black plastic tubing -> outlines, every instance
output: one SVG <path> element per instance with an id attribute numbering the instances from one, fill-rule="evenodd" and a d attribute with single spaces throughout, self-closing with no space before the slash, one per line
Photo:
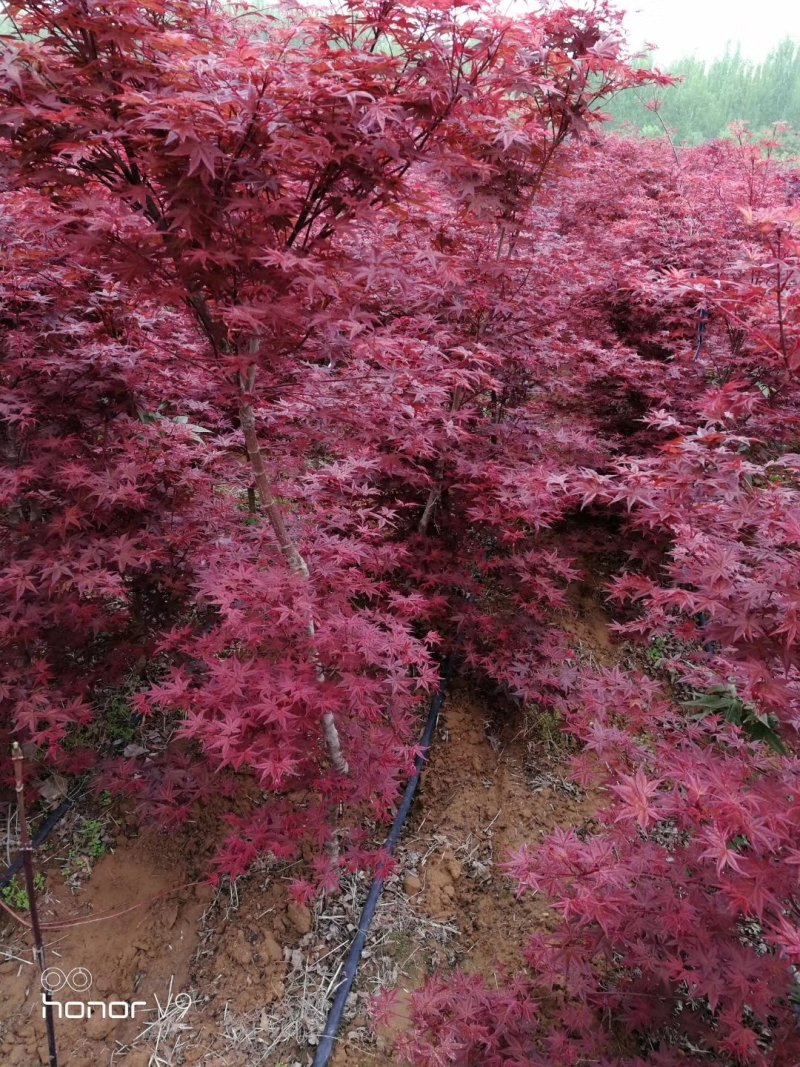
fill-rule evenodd
<path id="1" fill-rule="evenodd" d="M 312 1067 L 327 1067 L 341 1021 L 345 1005 L 356 976 L 360 959 L 368 933 L 385 880 L 384 876 L 375 876 L 361 913 L 356 934 L 345 962 L 343 978 L 338 988 L 314 1057 Z M 409 813 L 431 742 L 445 694 L 446 685 L 452 675 L 452 662 L 449 657 L 443 662 L 440 686 L 431 703 L 427 720 L 420 742 L 421 753 L 415 758 L 414 772 L 405 789 L 402 800 L 384 845 L 385 851 L 393 856 L 405 821 Z"/>
<path id="2" fill-rule="evenodd" d="M 34 836 L 31 843 L 34 848 L 41 844 L 49 835 L 57 824 L 63 818 L 74 803 L 74 797 L 67 797 L 48 817 Z M 7 867 L 5 874 L 0 879 L 0 889 L 6 888 L 22 867 L 23 862 L 21 854 Z"/>

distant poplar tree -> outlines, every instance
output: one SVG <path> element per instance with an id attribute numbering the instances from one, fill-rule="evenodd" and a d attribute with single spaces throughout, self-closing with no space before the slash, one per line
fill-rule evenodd
<path id="1" fill-rule="evenodd" d="M 786 123 L 794 129 L 800 128 L 800 43 L 787 38 L 775 47 L 761 63 L 755 64 L 745 58 L 738 47 L 709 63 L 689 57 L 675 63 L 668 72 L 681 79 L 679 84 L 654 93 L 637 89 L 624 91 L 603 105 L 603 110 L 612 117 L 612 128 L 619 130 L 629 125 L 645 136 L 657 136 L 663 133 L 662 123 L 674 133 L 677 140 L 695 144 L 725 135 L 730 123 L 743 120 L 756 132 L 767 131 L 777 123 Z M 646 57 L 642 65 L 649 68 L 653 65 L 652 57 Z M 655 98 L 658 102 L 658 116 L 651 106 Z"/>

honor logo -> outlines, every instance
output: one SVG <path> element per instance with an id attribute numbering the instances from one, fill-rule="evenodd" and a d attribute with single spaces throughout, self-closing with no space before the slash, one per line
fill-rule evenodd
<path id="1" fill-rule="evenodd" d="M 42 974 L 42 1017 L 46 1017 L 46 1007 L 52 1007 L 58 1019 L 87 1019 L 97 1012 L 104 1018 L 115 1020 L 123 1020 L 135 1017 L 137 1009 L 143 1009 L 147 1007 L 146 1001 L 102 1000 L 54 1000 L 51 995 L 65 989 L 80 994 L 87 992 L 93 984 L 93 977 L 85 967 L 77 967 L 66 972 L 56 967 L 49 967 Z"/>

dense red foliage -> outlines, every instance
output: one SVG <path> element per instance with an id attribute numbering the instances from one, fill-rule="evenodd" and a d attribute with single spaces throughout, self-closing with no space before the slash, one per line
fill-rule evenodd
<path id="1" fill-rule="evenodd" d="M 789 174 L 769 161 L 769 149 L 743 139 L 682 153 L 678 164 L 665 147 L 606 142 L 603 161 L 585 152 L 552 195 L 552 226 L 568 233 L 579 279 L 571 293 L 571 362 L 563 376 L 583 400 L 572 407 L 581 425 L 592 425 L 600 454 L 591 467 L 564 469 L 547 483 L 574 504 L 614 531 L 596 548 L 612 551 L 616 563 L 607 590 L 623 636 L 643 643 L 659 669 L 649 675 L 590 669 L 570 661 L 553 679 L 565 725 L 583 744 L 574 771 L 582 783 L 606 790 L 597 831 L 586 838 L 558 831 L 539 848 L 524 849 L 506 864 L 522 891 L 545 893 L 565 920 L 557 935 L 531 940 L 531 976 L 504 990 L 436 983 L 415 998 L 416 1035 L 405 1046 L 414 1062 L 436 1064 L 439 1049 L 461 1064 L 696 1063 L 796 1064 L 800 1054 L 795 1008 L 800 919 L 797 842 L 800 825 L 800 769 L 795 753 L 800 711 L 798 477 L 798 370 L 797 211 L 786 206 Z M 576 541 L 586 567 L 601 559 L 585 538 Z M 544 1021 L 534 1007 L 545 997 Z"/>
<path id="2" fill-rule="evenodd" d="M 546 892 L 564 918 L 557 935 L 530 943 L 531 973 L 494 992 L 471 980 L 433 985 L 418 995 L 414 1062 L 475 1064 L 798 1063 L 800 1045 L 789 998 L 800 959 L 798 762 L 800 585 L 798 223 L 788 168 L 745 136 L 676 155 L 669 146 L 603 139 L 591 106 L 626 83 L 648 79 L 621 60 L 618 17 L 602 2 L 590 13 L 565 7 L 512 20 L 478 4 L 347 3 L 335 14 L 236 15 L 198 0 L 28 2 L 8 5 L 23 35 L 4 40 L 0 73 L 2 498 L 0 564 L 3 731 L 34 743 L 44 761 L 73 772 L 95 767 L 91 726 L 123 692 L 132 711 L 161 725 L 166 743 L 158 757 L 102 758 L 97 781 L 136 796 L 143 816 L 174 824 L 209 797 L 236 799 L 217 869 L 237 876 L 262 852 L 293 858 L 309 840 L 317 857 L 299 895 L 336 884 L 336 864 L 368 862 L 364 816 L 385 817 L 414 755 L 419 697 L 435 683 L 435 651 L 455 645 L 467 670 L 517 702 L 558 709 L 582 747 L 574 773 L 606 795 L 596 834 L 561 834 L 507 862 L 522 891 Z M 640 675 L 593 671 L 576 661 L 558 624 L 569 584 L 598 560 L 587 530 L 609 529 L 614 561 L 607 588 L 623 636 L 655 651 L 659 669 Z M 243 816 L 243 792 L 262 798 Z"/>

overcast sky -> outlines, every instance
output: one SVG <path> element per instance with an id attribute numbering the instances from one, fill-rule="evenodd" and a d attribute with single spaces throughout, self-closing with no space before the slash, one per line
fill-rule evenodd
<path id="1" fill-rule="evenodd" d="M 687 55 L 696 55 L 700 58 L 711 59 L 724 52 L 726 42 L 740 43 L 743 54 L 755 61 L 761 60 L 771 48 L 787 35 L 800 41 L 800 0 L 626 0 L 618 0 L 619 6 L 628 9 L 627 22 L 631 44 L 638 47 L 648 41 L 658 45 L 657 60 L 664 64 Z"/>

